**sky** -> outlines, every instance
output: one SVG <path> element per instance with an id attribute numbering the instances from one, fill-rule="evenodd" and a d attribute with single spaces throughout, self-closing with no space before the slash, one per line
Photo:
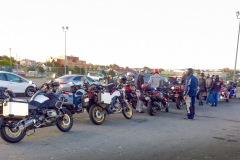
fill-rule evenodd
<path id="1" fill-rule="evenodd" d="M 152 68 L 177 69 L 189 68 L 202 69 L 216 69 L 227 68 L 234 69 L 237 45 L 238 34 L 240 19 L 237 19 L 236 12 L 240 10 L 240 0 L 0 0 L 0 55 L 6 55 L 10 56 L 10 47 L 12 57 L 19 59 L 29 59 L 44 62 L 47 58 L 52 57 L 56 58 L 61 55 L 65 55 L 65 33 L 61 27 L 68 26 L 68 30 L 66 33 L 66 54 L 76 56 L 88 63 L 102 65 L 117 64 L 124 67 L 140 68 L 146 66 Z M 237 61 L 237 69 L 240 69 L 239 55 Z"/>

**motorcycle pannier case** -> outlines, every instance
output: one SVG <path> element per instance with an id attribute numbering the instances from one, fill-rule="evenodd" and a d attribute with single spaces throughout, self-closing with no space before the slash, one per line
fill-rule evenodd
<path id="1" fill-rule="evenodd" d="M 10 99 L 9 101 L 5 101 L 3 104 L 3 116 L 8 117 L 24 117 L 28 115 L 28 102 L 26 100 L 16 99 Z"/>

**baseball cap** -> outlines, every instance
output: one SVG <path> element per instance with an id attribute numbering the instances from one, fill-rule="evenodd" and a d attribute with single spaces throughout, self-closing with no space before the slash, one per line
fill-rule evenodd
<path id="1" fill-rule="evenodd" d="M 145 70 L 143 69 L 141 69 L 140 72 L 145 72 Z"/>

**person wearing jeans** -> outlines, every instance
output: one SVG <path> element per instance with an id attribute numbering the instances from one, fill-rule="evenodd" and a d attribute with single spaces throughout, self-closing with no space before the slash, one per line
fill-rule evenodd
<path id="1" fill-rule="evenodd" d="M 206 77 L 206 83 L 207 93 L 206 104 L 209 104 L 209 106 L 211 102 L 212 104 L 212 92 L 211 87 L 213 80 L 213 79 L 214 78 L 210 77 L 209 73 Z"/>
<path id="2" fill-rule="evenodd" d="M 184 99 L 186 100 L 187 106 L 187 118 L 185 119 L 194 119 L 195 111 L 195 101 L 197 93 L 198 87 L 198 81 L 197 76 L 196 78 L 193 74 L 194 70 L 192 68 L 188 68 L 187 72 L 187 76 L 186 81 L 184 92 Z M 188 94 L 188 98 L 187 96 Z"/>
<path id="3" fill-rule="evenodd" d="M 219 76 L 217 75 L 216 74 L 215 79 L 212 84 L 211 88 L 212 92 L 212 102 L 211 106 L 217 107 L 218 103 L 218 94 L 221 88 L 222 84 L 219 79 Z"/>
<path id="4" fill-rule="evenodd" d="M 144 78 L 143 78 L 145 74 L 145 70 L 143 68 L 142 70 L 141 68 L 140 73 L 137 79 L 136 84 L 136 94 L 138 99 L 136 109 L 139 113 L 144 113 L 143 108 L 143 101 L 142 101 L 138 98 L 141 96 L 142 92 L 142 84 L 144 84 Z"/>

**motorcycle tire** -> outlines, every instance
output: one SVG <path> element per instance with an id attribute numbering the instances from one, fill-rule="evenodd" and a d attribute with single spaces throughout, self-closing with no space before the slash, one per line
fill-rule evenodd
<path id="1" fill-rule="evenodd" d="M 181 101 L 178 97 L 176 100 L 176 105 L 177 109 L 181 109 L 181 104 L 180 106 L 181 102 Z"/>
<path id="2" fill-rule="evenodd" d="M 169 112 L 169 108 L 167 108 L 169 107 L 165 108 L 165 112 Z"/>
<path id="3" fill-rule="evenodd" d="M 136 109 L 137 103 L 137 101 L 132 101 L 132 103 L 131 103 L 133 108 Z"/>
<path id="4" fill-rule="evenodd" d="M 122 110 L 123 116 L 127 119 L 131 119 L 133 115 L 133 111 L 132 106 L 131 104 L 127 102 L 129 104 L 125 104 L 125 105 Z"/>
<path id="5" fill-rule="evenodd" d="M 16 143 L 20 141 L 24 138 L 26 134 L 26 130 L 22 130 L 22 131 L 20 130 L 14 131 L 10 128 L 7 126 L 2 126 L 0 130 L 0 135 L 3 140 L 10 143 Z M 9 121 L 6 123 L 13 123 L 16 121 Z M 12 136 L 17 135 L 14 137 Z"/>
<path id="6" fill-rule="evenodd" d="M 94 123 L 96 125 L 100 125 L 105 121 L 106 115 L 107 114 L 103 114 L 101 113 L 104 109 L 100 106 L 96 105 L 92 105 L 89 110 L 89 117 L 92 123 Z"/>
<path id="7" fill-rule="evenodd" d="M 63 117 L 60 117 L 58 120 L 56 125 L 59 130 L 63 132 L 68 132 L 70 129 L 71 131 L 71 129 L 73 125 L 73 118 L 71 113 L 68 109 L 64 109 L 63 112 Z"/>
<path id="8" fill-rule="evenodd" d="M 155 116 L 157 112 L 157 107 L 153 104 L 154 103 L 148 102 L 147 107 L 147 111 L 150 116 Z"/>

